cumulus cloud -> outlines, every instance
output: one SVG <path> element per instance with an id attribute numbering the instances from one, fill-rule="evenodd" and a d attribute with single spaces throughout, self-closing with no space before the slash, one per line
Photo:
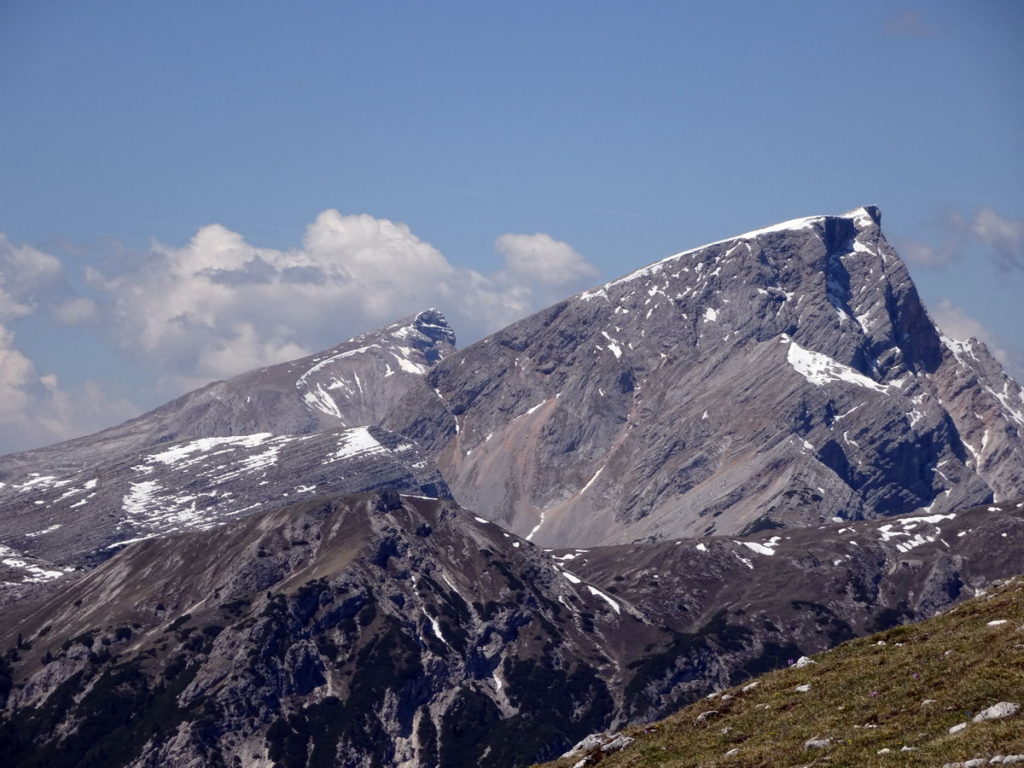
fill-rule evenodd
<path id="1" fill-rule="evenodd" d="M 982 242 L 992 248 L 998 265 L 1005 269 L 1024 269 L 1024 221 L 1004 218 L 991 208 L 982 206 L 975 215 L 969 226 L 972 233 Z"/>
<path id="2" fill-rule="evenodd" d="M 930 310 L 931 316 L 943 334 L 953 339 L 962 340 L 975 338 L 985 343 L 989 350 L 1015 380 L 1024 382 L 1024 350 L 1006 344 L 982 323 L 964 311 L 947 298 L 941 298 Z"/>
<path id="3" fill-rule="evenodd" d="M 984 342 L 998 359 L 1005 352 L 1000 348 L 991 332 L 979 321 L 969 315 L 947 298 L 943 297 L 931 309 L 931 314 L 936 324 L 945 336 L 959 340 L 965 340 L 971 338 L 976 338 Z"/>
<path id="4" fill-rule="evenodd" d="M 0 325 L 0 423 L 11 423 L 19 419 L 26 411 L 30 396 L 30 388 L 40 383 L 32 362 L 14 346 L 14 336 L 12 332 Z"/>
<path id="5" fill-rule="evenodd" d="M 78 325 L 89 321 L 97 316 L 97 305 L 90 297 L 76 296 L 54 305 L 52 311 L 55 318 L 64 325 Z"/>
<path id="6" fill-rule="evenodd" d="M 28 315 L 35 310 L 41 296 L 47 295 L 60 280 L 62 272 L 60 261 L 55 257 L 29 246 L 13 244 L 0 232 L 0 320 L 10 320 Z"/>
<path id="7" fill-rule="evenodd" d="M 95 382 L 88 382 L 74 390 L 64 390 L 55 374 L 40 374 L 32 360 L 16 346 L 14 332 L 0 324 L 0 453 L 30 449 L 97 430 L 138 414 L 137 406 L 123 398 L 109 398 Z"/>
<path id="8" fill-rule="evenodd" d="M 591 265 L 569 244 L 555 239 L 544 233 L 529 234 L 505 234 L 496 239 L 495 247 L 505 258 L 508 271 L 515 275 L 553 286 L 562 286 L 593 277 L 597 274 L 596 268 Z"/>
<path id="9" fill-rule="evenodd" d="M 561 297 L 597 272 L 571 245 L 542 233 L 501 235 L 495 243 L 494 269 L 486 272 L 459 267 L 401 223 L 365 215 L 345 215 L 329 209 L 316 216 L 292 249 L 263 248 L 218 223 L 200 228 L 188 243 L 178 246 L 156 243 L 145 253 L 117 252 L 116 267 L 85 267 L 83 291 L 73 289 L 60 259 L 27 245 L 14 245 L 0 234 L 0 452 L 25 449 L 84 434 L 136 415 L 139 409 L 129 401 L 108 395 L 100 385 L 73 380 L 69 385 L 33 364 L 33 351 L 16 346 L 13 327 L 32 314 L 34 323 L 53 322 L 50 344 L 74 343 L 62 337 L 63 327 L 79 326 L 130 353 L 134 363 L 151 374 L 162 399 L 259 366 L 301 357 L 430 306 L 444 310 L 464 343 L 499 328 Z M 101 371 L 98 376 L 116 379 L 117 372 Z M 137 396 L 152 403 L 152 390 Z"/>
<path id="10" fill-rule="evenodd" d="M 967 215 L 955 210 L 948 211 L 936 222 L 936 230 L 940 235 L 937 244 L 915 241 L 902 241 L 898 243 L 900 252 L 908 262 L 930 268 L 940 268 L 970 253 L 978 253 L 992 259 L 998 268 L 1005 271 L 1024 270 L 1024 220 L 1003 217 L 991 207 L 981 207 L 972 215 Z"/>
<path id="11" fill-rule="evenodd" d="M 899 252 L 907 262 L 929 268 L 941 268 L 950 263 L 957 255 L 956 250 L 949 244 L 934 245 L 914 240 L 906 240 L 898 242 Z"/>
<path id="12" fill-rule="evenodd" d="M 202 227 L 186 245 L 178 248 L 159 243 L 128 272 L 108 276 L 94 269 L 87 272 L 90 285 L 106 297 L 107 320 L 122 346 L 137 353 L 161 373 L 166 387 L 179 391 L 210 379 L 227 377 L 253 367 L 287 360 L 325 347 L 434 304 L 446 312 L 461 337 L 474 338 L 508 323 L 549 302 L 551 287 L 565 290 L 597 272 L 574 248 L 545 234 L 500 236 L 495 246 L 504 257 L 503 265 L 489 274 L 453 265 L 440 251 L 414 234 L 405 224 L 366 215 L 346 215 L 327 209 L 307 226 L 300 245 L 287 251 L 253 246 L 243 235 L 216 224 Z"/>

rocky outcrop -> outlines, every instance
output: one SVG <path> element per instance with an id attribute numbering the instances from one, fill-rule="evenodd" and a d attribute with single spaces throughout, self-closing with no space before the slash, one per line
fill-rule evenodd
<path id="1" fill-rule="evenodd" d="M 1024 399 L 981 343 L 942 339 L 929 319 L 904 266 L 880 231 L 878 210 L 867 206 L 847 214 L 795 220 L 681 253 L 555 305 L 458 352 L 442 314 L 428 310 L 309 358 L 254 371 L 191 393 L 140 418 L 88 438 L 0 459 L 0 544 L 59 567 L 97 561 L 97 548 L 142 535 L 206 526 L 304 492 L 349 492 L 385 486 L 443 497 L 449 488 L 461 504 L 533 541 L 552 546 L 581 546 L 811 526 L 837 518 L 853 521 L 921 510 L 934 514 L 1019 495 L 1024 484 Z M 355 477 L 335 463 L 344 430 L 371 427 L 400 435 L 391 451 L 367 453 Z M 156 456 L 190 454 L 172 467 Z M 273 452 L 273 469 L 260 465 Z"/>
<path id="2" fill-rule="evenodd" d="M 0 458 L 0 545 L 10 552 L 2 561 L 11 564 L 0 590 L 0 604 L 75 567 L 90 567 L 110 556 L 122 542 L 187 530 L 205 530 L 242 515 L 277 507 L 291 499 L 334 493 L 351 493 L 383 488 L 441 498 L 451 495 L 433 460 L 408 439 L 375 426 L 409 390 L 422 388 L 432 395 L 422 376 L 454 348 L 454 334 L 438 311 L 427 310 L 308 358 L 257 370 L 200 389 L 134 420 L 92 436 L 30 452 Z"/>
<path id="3" fill-rule="evenodd" d="M 543 545 L 576 546 L 820 524 L 837 517 L 853 521 L 926 509 L 935 513 L 1018 495 L 1024 485 L 1024 403 L 1021 392 L 977 342 L 958 344 L 941 338 L 926 313 L 903 262 L 881 234 L 878 210 L 867 206 L 847 214 L 795 220 L 678 254 L 539 312 L 449 357 L 432 370 L 427 381 L 436 392 L 412 391 L 384 423 L 432 452 L 459 502 Z"/>
<path id="4" fill-rule="evenodd" d="M 187 440 L 132 454 L 66 476 L 31 474 L 0 490 L 0 517 L 4 525 L 4 540 L 22 556 L 41 558 L 62 564 L 43 573 L 26 565 L 21 582 L 55 577 L 72 567 L 89 567 L 103 561 L 128 542 L 190 530 L 209 530 L 238 517 L 280 507 L 288 501 L 324 495 L 385 489 L 441 498 L 451 497 L 440 474 L 411 441 L 374 426 L 301 435 L 276 435 L 266 432 L 249 435 Z"/>
<path id="5" fill-rule="evenodd" d="M 0 691 L 6 701 L 0 744 L 8 766 L 38 760 L 51 765 L 321 765 L 351 766 L 514 764 L 524 755 L 549 758 L 610 719 L 615 706 L 605 679 L 613 676 L 614 662 L 604 653 L 598 628 L 618 621 L 600 598 L 570 583 L 546 554 L 449 504 L 387 493 L 318 500 L 226 525 L 216 531 L 153 539 L 133 545 L 42 606 L 18 605 L 15 615 L 26 617 L 4 641 L 16 684 Z M 112 732 L 109 719 L 116 710 L 120 723 Z"/>
<path id="6" fill-rule="evenodd" d="M 740 538 L 713 537 L 577 550 L 544 550 L 449 502 L 385 492 L 314 499 L 225 524 L 213 532 L 193 532 L 138 541 L 49 599 L 10 606 L 0 636 L 0 749 L 10 765 L 350 765 L 354 766 L 517 765 L 559 756 L 586 735 L 646 720 L 845 639 L 936 611 L 1022 568 L 1019 543 L 1024 533 L 1024 506 L 1008 504 L 916 519 L 905 517 Z"/>
<path id="7" fill-rule="evenodd" d="M 307 434 L 349 427 L 376 426 L 409 390 L 424 387 L 423 374 L 454 349 L 455 336 L 442 313 L 430 308 L 374 332 L 355 337 L 333 348 L 301 359 L 251 371 L 226 381 L 215 382 L 123 424 L 93 435 L 37 450 L 0 457 L 0 481 L 9 483 L 32 472 L 61 475 L 95 466 L 96 462 L 134 454 L 151 447 L 188 439 L 249 435 L 266 432 L 276 435 Z"/>

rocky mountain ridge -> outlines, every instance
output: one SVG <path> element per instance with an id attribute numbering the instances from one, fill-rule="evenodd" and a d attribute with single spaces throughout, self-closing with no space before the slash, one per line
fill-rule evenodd
<path id="1" fill-rule="evenodd" d="M 209 529 L 226 520 L 274 507 L 290 498 L 386 488 L 444 498 L 451 496 L 435 465 L 411 441 L 374 425 L 411 389 L 424 386 L 423 373 L 454 349 L 455 336 L 440 311 L 426 310 L 307 358 L 252 371 L 224 382 L 216 382 L 135 419 L 92 436 L 0 459 L 0 605 L 79 569 L 100 563 L 126 542 L 191 529 Z"/>
<path id="2" fill-rule="evenodd" d="M 15 765 L 280 765 L 514 765 L 557 756 L 587 733 L 654 718 L 716 690 L 871 630 L 932 614 L 1021 569 L 1019 542 L 1024 538 L 1024 502 L 929 516 L 828 526 L 735 540 L 718 537 L 567 551 L 545 551 L 456 505 L 384 491 L 361 496 L 313 499 L 225 524 L 216 533 L 193 532 L 136 542 L 55 596 L 10 607 L 0 646 L 8 649 L 0 673 L 0 696 L 4 701 L 0 743 Z"/>
<path id="3" fill-rule="evenodd" d="M 0 634 L 0 751 L 19 765 L 516 765 L 557 756 L 584 734 L 659 717 L 705 694 L 859 635 L 932 615 L 997 580 L 1024 571 L 1024 400 L 981 342 L 944 339 L 932 324 L 899 257 L 882 236 L 878 210 L 868 206 L 846 214 L 794 220 L 678 254 L 541 311 L 458 352 L 444 316 L 430 309 L 319 354 L 218 382 L 98 435 L 0 459 L 0 599 L 7 621 Z"/>
<path id="4" fill-rule="evenodd" d="M 63 477 L 35 473 L 0 490 L 0 506 L 9 556 L 0 560 L 7 586 L 36 582 L 65 573 L 72 567 L 89 567 L 101 562 L 127 543 L 188 530 L 208 530 L 237 517 L 276 507 L 290 500 L 327 494 L 389 489 L 448 499 L 450 495 L 440 474 L 411 441 L 376 427 L 359 427 L 300 435 L 273 435 L 269 433 L 188 440 L 150 449 L 102 463 Z M 61 563 L 42 574 L 34 560 L 24 560 L 20 569 L 13 559 L 27 556 Z"/>
<path id="5" fill-rule="evenodd" d="M 378 424 L 408 389 L 421 387 L 423 374 L 455 349 L 455 335 L 441 312 L 431 308 L 407 317 L 381 329 L 352 338 L 332 348 L 300 359 L 249 371 L 226 381 L 214 382 L 129 421 L 96 434 L 36 450 L 0 457 L 0 481 L 6 482 L 32 471 L 49 474 L 66 474 L 92 465 L 96 460 L 130 455 L 151 447 L 188 439 L 241 436 L 267 432 L 276 435 L 296 435 Z"/>
<path id="6" fill-rule="evenodd" d="M 941 337 L 929 318 L 901 260 L 882 235 L 878 210 L 867 206 L 843 215 L 798 219 L 678 254 L 528 317 L 440 362 L 426 377 L 436 394 L 414 390 L 384 423 L 435 454 L 442 473 L 461 503 L 542 544 L 568 546 L 756 530 L 760 527 L 813 525 L 836 516 L 851 520 L 922 510 L 937 512 L 1018 495 L 1024 481 L 1024 403 L 1019 386 L 1005 375 L 980 342 L 959 343 Z"/>
<path id="7" fill-rule="evenodd" d="M 821 764 L 881 768 L 894 765 L 925 768 L 980 768 L 987 765 L 1024 765 L 1024 670 L 1020 663 L 1024 625 L 1024 578 L 1018 577 L 995 584 L 979 595 L 931 619 L 852 641 L 826 653 L 804 658 L 755 681 L 715 692 L 664 720 L 630 728 L 618 733 L 591 735 L 549 768 L 616 768 L 620 766 L 718 768 L 791 767 Z"/>
<path id="8" fill-rule="evenodd" d="M 934 513 L 1012 496 L 1024 483 L 1024 403 L 1021 392 L 979 341 L 957 342 L 939 336 L 921 304 L 905 267 L 880 233 L 878 210 L 867 206 L 847 214 L 794 220 L 678 254 L 540 312 L 458 352 L 444 315 L 429 309 L 321 353 L 210 385 L 125 424 L 69 443 L 0 458 L 0 541 L 10 583 L 41 582 L 102 558 L 121 541 L 214 524 L 299 494 L 360 491 L 384 487 L 427 495 L 454 495 L 464 505 L 541 544 L 578 546 L 811 525 L 837 517 L 852 520 L 915 510 Z"/>

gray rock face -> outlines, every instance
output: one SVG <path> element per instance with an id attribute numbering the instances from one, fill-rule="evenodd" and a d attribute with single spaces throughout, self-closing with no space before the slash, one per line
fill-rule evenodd
<path id="1" fill-rule="evenodd" d="M 457 353 L 444 317 L 431 310 L 309 358 L 216 383 L 97 436 L 0 459 L 0 600 L 0 752 L 14 765 L 75 761 L 97 747 L 110 765 L 515 765 L 557 756 L 586 735 L 661 716 L 712 692 L 855 636 L 932 614 L 1000 578 L 1024 571 L 1022 502 L 1024 401 L 980 342 L 954 343 L 936 333 L 900 260 L 882 237 L 875 208 L 844 215 L 798 220 L 686 252 L 567 300 Z M 112 729 L 110 712 L 132 715 Z"/>
<path id="2" fill-rule="evenodd" d="M 23 650 L 12 655 L 18 687 L 0 689 L 0 748 L 7 765 L 18 765 L 57 746 L 71 765 L 88 749 L 104 750 L 108 765 L 231 765 L 236 757 L 245 765 L 319 764 L 364 766 L 511 765 L 552 756 L 610 719 L 614 705 L 605 682 L 614 672 L 595 627 L 614 627 L 618 620 L 602 599 L 564 578 L 549 555 L 448 503 L 382 494 L 314 500 L 225 525 L 214 534 L 199 532 L 152 539 L 130 546 L 40 608 L 19 604 L 7 618 L 26 617 L 12 635 L 0 630 L 0 645 L 5 651 L 21 632 Z M 32 716 L 59 691 L 86 694 L 61 712 L 59 732 L 30 735 Z M 146 729 L 141 740 L 102 727 L 102 711 L 132 711 L 128 726 Z M 543 710 L 544 726 L 532 721 Z"/>
<path id="3" fill-rule="evenodd" d="M 520 765 L 560 755 L 586 735 L 654 718 L 724 687 L 866 631 L 921 616 L 923 594 L 946 594 L 923 604 L 933 611 L 1021 569 L 1024 509 L 1009 504 L 917 519 L 902 517 L 737 539 L 717 537 L 547 552 L 452 504 L 385 491 L 353 497 L 318 498 L 228 523 L 213 532 L 196 531 L 137 542 L 46 600 L 20 603 L 6 610 L 0 645 L 0 750 L 12 766 L 37 764 L 58 749 L 70 765 L 89 749 L 103 749 L 109 765 L 249 765 L 336 764 L 365 766 Z M 109 712 L 131 712 L 110 729 Z M 934 568 L 941 555 L 950 559 L 948 568 Z"/>
<path id="4" fill-rule="evenodd" d="M 423 488 L 437 482 L 422 461 L 436 464 L 461 503 L 541 544 L 575 546 L 812 525 L 837 517 L 853 520 L 920 510 L 936 513 L 1019 494 L 1024 479 L 1024 400 L 980 342 L 957 343 L 940 337 L 929 320 L 902 263 L 881 234 L 877 209 L 863 208 L 849 214 L 788 222 L 670 257 L 593 291 L 582 293 L 452 355 L 454 336 L 439 312 L 428 310 L 309 358 L 259 370 L 203 388 L 135 420 L 85 439 L 0 459 L 0 542 L 27 556 L 78 563 L 83 553 L 19 539 L 59 524 L 72 539 L 71 515 L 93 525 L 68 491 L 94 479 L 118 488 L 108 499 L 97 493 L 90 509 L 120 525 L 134 514 L 123 509 L 150 449 L 182 441 L 270 434 L 281 438 L 380 424 L 416 442 L 423 452 L 407 470 Z M 263 508 L 262 493 L 324 484 L 313 448 L 332 454 L 332 438 L 304 443 L 304 459 L 279 467 L 291 486 L 237 488 L 232 510 Z M 187 496 L 207 505 L 219 491 L 215 472 L 189 478 Z M 48 478 L 61 493 L 28 497 L 23 489 Z M 170 498 L 163 498 L 143 516 L 172 515 Z M 377 485 L 336 483 L 329 489 L 355 491 Z M 94 476 L 98 466 L 117 474 L 111 483 Z M 418 485 L 404 481 L 395 487 L 410 491 Z"/>
<path id="5" fill-rule="evenodd" d="M 301 435 L 274 435 L 268 432 L 232 437 L 198 438 L 149 449 L 64 476 L 33 474 L 0 489 L 0 518 L 4 523 L 4 541 L 19 554 L 61 563 L 64 567 L 46 572 L 54 578 L 69 566 L 95 566 L 127 542 L 189 530 L 209 530 L 237 517 L 282 506 L 292 500 L 324 495 L 390 489 L 446 499 L 450 494 L 436 469 L 409 440 L 377 427 L 360 427 Z M 46 576 L 27 563 L 20 578 L 11 573 L 9 581 L 40 581 Z"/>
<path id="6" fill-rule="evenodd" d="M 122 542 L 187 530 L 206 530 L 235 517 L 277 507 L 291 499 L 331 493 L 356 492 L 385 488 L 447 499 L 450 494 L 433 461 L 408 440 L 375 426 L 410 389 L 427 388 L 422 375 L 453 349 L 454 335 L 439 311 L 427 310 L 308 358 L 257 370 L 198 390 L 134 420 L 92 436 L 42 449 L 0 458 L 0 564 L 6 577 L 0 588 L 0 605 L 78 567 L 89 567 L 109 557 Z"/>
<path id="7" fill-rule="evenodd" d="M 334 348 L 298 360 L 251 371 L 231 379 L 210 384 L 128 422 L 93 435 L 41 449 L 0 457 L 0 481 L 9 483 L 31 471 L 50 474 L 72 472 L 92 466 L 99 460 L 129 455 L 146 448 L 187 439 L 234 436 L 267 432 L 277 435 L 305 434 L 348 427 L 375 426 L 410 389 L 424 388 L 423 374 L 454 349 L 455 336 L 441 312 L 431 309 L 410 316 L 380 330 L 351 339 Z"/>
<path id="8" fill-rule="evenodd" d="M 848 214 L 800 219 L 678 254 L 536 314 L 445 359 L 427 377 L 437 394 L 413 390 L 384 424 L 411 437 L 432 452 L 459 502 L 545 545 L 576 546 L 817 524 L 835 517 L 854 520 L 926 509 L 936 513 L 1019 494 L 1024 484 L 1024 399 L 979 342 L 959 344 L 940 337 L 921 303 L 903 263 L 881 234 L 877 209 L 862 208 Z"/>
<path id="9" fill-rule="evenodd" d="M 762 532 L 748 537 L 710 537 L 551 551 L 552 557 L 577 578 L 652 620 L 674 629 L 674 640 L 648 652 L 655 660 L 629 681 L 624 707 L 629 719 L 646 721 L 705 695 L 777 666 L 796 665 L 803 656 L 812 655 L 851 638 L 934 615 L 960 600 L 975 595 L 996 580 L 1010 577 L 1024 569 L 1024 501 L 927 516 L 909 515 L 877 520 Z M 699 645 L 712 634 L 715 638 L 713 653 Z"/>

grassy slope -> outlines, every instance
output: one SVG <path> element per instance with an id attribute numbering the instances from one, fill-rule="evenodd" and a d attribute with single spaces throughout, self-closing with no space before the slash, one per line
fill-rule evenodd
<path id="1" fill-rule="evenodd" d="M 764 674 L 752 690 L 731 689 L 699 702 L 658 723 L 624 731 L 637 739 L 631 747 L 598 761 L 593 758 L 586 765 L 604 768 L 652 766 L 937 766 L 978 757 L 1024 753 L 1024 710 L 1005 720 L 969 725 L 966 730 L 951 736 L 947 730 L 1000 700 L 1024 704 L 1024 577 L 1017 577 L 935 618 L 849 642 L 815 657 L 816 664 Z M 830 749 L 804 750 L 804 741 L 815 737 L 834 739 Z M 572 766 L 580 756 L 550 764 L 560 768 Z M 721 713 L 696 723 L 698 716 L 711 709 Z M 806 694 L 794 690 L 805 683 L 812 687 Z M 987 626 L 992 620 L 1008 620 L 997 626 Z M 904 745 L 916 749 L 902 753 Z M 922 707 L 924 699 L 936 700 Z M 878 755 L 883 747 L 892 752 Z"/>

